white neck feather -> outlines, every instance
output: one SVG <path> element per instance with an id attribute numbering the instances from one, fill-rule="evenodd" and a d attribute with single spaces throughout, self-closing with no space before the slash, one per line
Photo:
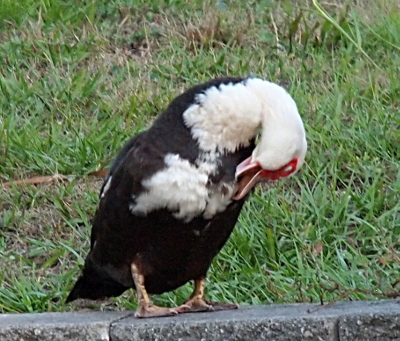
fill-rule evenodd
<path id="1" fill-rule="evenodd" d="M 301 120 L 298 114 L 296 104 L 288 93 L 281 87 L 276 84 L 256 78 L 251 78 L 239 83 L 222 85 L 218 87 L 211 87 L 197 97 L 198 104 L 194 104 L 187 109 L 183 115 L 186 125 L 191 128 L 192 134 L 198 142 L 201 149 L 205 151 L 228 151 L 233 152 L 242 146 L 248 146 L 250 141 L 255 137 L 262 124 L 263 130 L 262 138 L 266 139 L 270 142 L 280 132 L 293 130 L 293 125 L 298 125 Z"/>

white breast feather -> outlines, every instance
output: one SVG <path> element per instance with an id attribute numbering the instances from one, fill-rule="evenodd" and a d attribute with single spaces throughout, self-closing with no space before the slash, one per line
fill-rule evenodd
<path id="1" fill-rule="evenodd" d="M 199 157 L 195 165 L 175 154 L 167 154 L 164 160 L 167 167 L 161 170 L 148 179 L 144 180 L 142 184 L 146 191 L 135 198 L 135 201 L 130 204 L 130 209 L 133 214 L 146 215 L 154 210 L 165 208 L 173 212 L 174 217 L 188 222 L 197 216 L 203 215 L 204 218 L 208 219 L 224 209 L 231 201 L 234 189 L 234 184 L 228 188 L 229 194 L 224 195 L 222 189 L 216 191 L 216 188 L 211 188 L 207 186 L 209 175 L 216 171 L 216 166 L 207 160 L 215 157 Z"/>
<path id="2" fill-rule="evenodd" d="M 228 205 L 232 202 L 231 198 L 232 198 L 236 190 L 236 185 L 233 183 L 229 184 L 224 184 L 214 187 L 210 192 L 208 200 L 206 209 L 203 215 L 204 219 L 210 219 L 217 213 L 224 211 Z M 224 188 L 228 191 L 224 194 L 222 187 L 226 187 Z"/>

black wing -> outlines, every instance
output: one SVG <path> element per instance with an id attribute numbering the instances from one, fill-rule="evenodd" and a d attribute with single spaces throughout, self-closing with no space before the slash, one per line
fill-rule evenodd
<path id="1" fill-rule="evenodd" d="M 128 140 L 116 157 L 104 181 L 99 195 L 100 199 L 100 203 L 94 219 L 91 234 L 91 239 L 90 250 L 92 250 L 100 232 L 102 224 L 99 221 L 100 210 L 104 210 L 105 201 L 107 200 L 106 195 L 111 186 L 116 175 L 121 179 L 121 173 L 125 173 L 128 168 L 132 178 L 126 181 L 126 183 L 136 183 L 136 191 L 140 189 L 140 184 L 142 179 L 145 174 L 143 174 L 144 164 L 149 157 L 149 154 L 143 155 L 149 152 L 146 148 L 142 148 L 144 138 L 147 132 L 142 132 Z M 133 158 L 127 162 L 128 157 Z M 124 178 L 126 178 L 128 174 L 124 174 Z M 114 201 L 116 205 L 119 200 L 118 200 Z M 122 167 L 121 171 L 117 171 Z M 122 187 L 126 187 L 124 183 Z M 115 188 L 115 183 L 116 179 L 113 186 Z M 139 161 L 143 159 L 143 162 Z"/>
<path id="2" fill-rule="evenodd" d="M 138 231 L 143 231 L 143 221 L 147 220 L 136 216 L 129 211 L 129 205 L 132 200 L 132 195 L 139 194 L 143 189 L 141 184 L 142 180 L 151 175 L 164 166 L 163 157 L 159 153 L 145 138 L 146 134 L 142 133 L 129 141 L 117 157 L 102 188 L 99 206 L 94 218 L 91 239 L 91 250 L 86 258 L 84 268 L 81 275 L 67 298 L 66 303 L 79 298 L 85 298 L 96 299 L 104 297 L 117 296 L 133 285 L 130 269 L 130 263 L 133 255 L 144 244 L 142 236 Z"/>
<path id="3" fill-rule="evenodd" d="M 99 196 L 102 197 L 103 192 L 106 185 L 109 179 L 118 167 L 125 159 L 129 152 L 144 133 L 143 131 L 126 142 L 116 157 L 105 179 L 101 188 Z"/>

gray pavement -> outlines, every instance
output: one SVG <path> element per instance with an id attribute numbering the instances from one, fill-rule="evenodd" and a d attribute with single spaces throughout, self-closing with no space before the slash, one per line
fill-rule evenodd
<path id="1" fill-rule="evenodd" d="M 173 317 L 146 319 L 135 319 L 132 311 L 120 312 L 83 312 L 28 314 L 0 314 L 0 340 L 19 341 L 43 340 L 60 341 L 72 340 L 151 341 L 167 341 L 173 340 L 186 341 L 259 340 L 288 341 L 300 340 L 337 341 L 400 340 L 400 300 L 383 300 L 367 302 L 340 302 L 323 307 L 313 304 L 292 304 L 261 306 L 242 306 L 239 310 L 192 314 L 184 314 Z"/>

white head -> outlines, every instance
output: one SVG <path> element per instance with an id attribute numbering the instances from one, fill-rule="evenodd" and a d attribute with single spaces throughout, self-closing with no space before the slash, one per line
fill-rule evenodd
<path id="1" fill-rule="evenodd" d="M 281 87 L 273 83 L 259 79 L 248 79 L 246 82 L 246 87 L 257 95 L 263 105 L 262 114 L 262 133 L 258 144 L 254 150 L 251 157 L 239 164 L 236 170 L 236 176 L 238 180 L 238 189 L 234 197 L 236 199 L 242 199 L 254 185 L 259 182 L 265 180 L 274 180 L 295 174 L 303 164 L 307 148 L 304 126 L 295 103 L 291 96 Z"/>

